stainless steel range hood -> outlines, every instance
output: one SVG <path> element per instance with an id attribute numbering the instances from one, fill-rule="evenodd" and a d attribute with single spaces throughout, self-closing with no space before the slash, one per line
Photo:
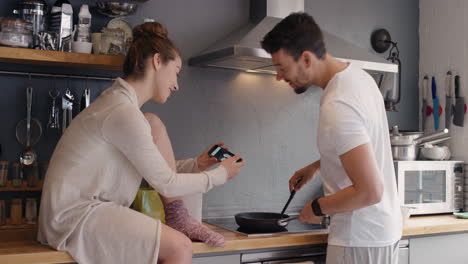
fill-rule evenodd
<path id="1" fill-rule="evenodd" d="M 205 50 L 199 55 L 189 59 L 189 65 L 196 66 L 232 69 L 250 72 L 277 74 L 273 66 L 272 67 L 271 56 L 261 48 L 260 42 L 267 33 L 283 18 L 293 12 L 304 11 L 304 0 L 250 0 L 250 22 L 246 25 L 235 31 L 227 35 L 227 37 L 216 42 L 212 46 Z M 371 72 L 398 72 L 398 66 L 387 61 L 381 57 L 366 50 L 358 47 L 330 33 L 323 31 L 324 39 L 327 51 L 332 55 L 343 61 L 352 62 L 356 65 Z"/>

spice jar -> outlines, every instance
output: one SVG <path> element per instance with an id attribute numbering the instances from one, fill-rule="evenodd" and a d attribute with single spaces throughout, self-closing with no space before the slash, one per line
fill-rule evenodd
<path id="1" fill-rule="evenodd" d="M 39 163 L 39 185 L 42 186 L 46 175 L 49 164 L 49 161 L 44 161 Z"/>
<path id="2" fill-rule="evenodd" d="M 25 215 L 26 220 L 28 224 L 35 224 L 37 220 L 37 206 L 36 199 L 34 198 L 26 198 Z"/>
<path id="3" fill-rule="evenodd" d="M 22 166 L 18 163 L 13 163 L 12 166 L 11 174 L 12 186 L 15 187 L 20 187 L 22 186 L 23 176 L 23 170 Z"/>
<path id="4" fill-rule="evenodd" d="M 5 200 L 0 200 L 0 225 L 5 225 L 6 223 L 6 205 Z"/>
<path id="5" fill-rule="evenodd" d="M 11 201 L 10 210 L 10 214 L 11 224 L 16 225 L 22 224 L 22 199 L 12 199 Z"/>
<path id="6" fill-rule="evenodd" d="M 39 172 L 38 163 L 36 162 L 30 166 L 24 167 L 23 170 L 25 178 L 26 178 L 28 188 L 29 187 L 37 187 L 39 184 Z"/>
<path id="7" fill-rule="evenodd" d="M 0 161 L 0 187 L 3 187 L 7 185 L 8 175 L 8 161 Z"/>
<path id="8" fill-rule="evenodd" d="M 122 29 L 117 29 L 103 28 L 102 30 L 101 43 L 100 52 L 101 54 L 118 55 L 125 55 L 125 33 Z"/>

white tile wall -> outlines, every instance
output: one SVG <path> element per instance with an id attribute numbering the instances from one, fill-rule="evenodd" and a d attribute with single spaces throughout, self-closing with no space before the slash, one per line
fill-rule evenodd
<path id="1" fill-rule="evenodd" d="M 458 74 L 461 79 L 461 87 L 460 92 L 461 96 L 468 97 L 468 58 L 467 54 L 468 34 L 468 1 L 464 0 L 420 0 L 420 26 L 419 30 L 420 44 L 420 64 L 419 68 L 420 76 L 420 87 L 422 87 L 422 78 L 427 75 L 436 77 L 438 95 L 442 108 L 445 108 L 445 75 L 448 70 L 451 70 L 454 76 Z M 468 122 L 465 117 L 465 127 L 457 127 L 452 124 L 450 128 L 452 137 L 450 141 L 450 146 L 452 153 L 452 159 L 468 161 Z M 427 117 L 425 132 L 434 132 L 433 120 L 433 116 Z M 445 109 L 440 120 L 439 130 L 445 126 Z M 429 98 L 428 103 L 432 106 L 432 100 L 429 93 Z M 420 107 L 422 101 L 420 91 Z M 431 83 L 429 79 L 429 88 Z"/>

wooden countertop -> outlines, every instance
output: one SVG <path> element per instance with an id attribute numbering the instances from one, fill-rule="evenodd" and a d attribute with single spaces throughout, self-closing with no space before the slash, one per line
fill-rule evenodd
<path id="1" fill-rule="evenodd" d="M 415 216 L 410 218 L 407 222 L 404 227 L 403 234 L 404 237 L 409 237 L 429 235 L 433 235 L 446 233 L 461 232 L 468 232 L 468 219 L 460 219 L 450 214 L 448 215 L 426 216 Z"/>
<path id="2" fill-rule="evenodd" d="M 323 244 L 327 243 L 328 233 L 327 231 L 321 231 L 302 233 L 282 234 L 267 236 L 249 237 L 221 228 L 207 224 L 210 228 L 224 236 L 226 240 L 226 246 L 223 248 L 217 248 L 206 245 L 206 244 L 197 242 L 193 243 L 193 250 L 194 254 L 212 253 L 219 252 L 233 251 L 268 248 L 305 245 L 314 244 Z"/>
<path id="3" fill-rule="evenodd" d="M 248 237 L 210 225 L 209 226 L 214 230 L 224 235 L 226 239 L 226 247 L 222 248 L 214 248 L 198 242 L 193 243 L 193 250 L 194 254 L 222 252 L 291 246 L 318 244 L 326 243 L 327 239 L 327 232 L 314 232 L 291 234 L 285 234 L 257 237 Z M 73 259 L 65 252 L 59 252 L 30 240 L 23 241 L 5 242 L 0 243 L 0 263 L 5 264 L 33 264 L 56 263 L 74 263 Z M 456 232 L 468 232 L 468 220 L 458 219 L 451 215 L 439 215 L 435 216 L 423 216 L 411 217 L 405 225 L 403 235 L 406 237 L 441 234 Z"/>

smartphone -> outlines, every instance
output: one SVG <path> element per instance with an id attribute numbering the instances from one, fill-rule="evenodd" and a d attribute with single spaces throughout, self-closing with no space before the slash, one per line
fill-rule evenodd
<path id="1" fill-rule="evenodd" d="M 214 157 L 219 161 L 222 161 L 228 158 L 235 156 L 235 154 L 234 154 L 222 147 L 218 145 L 214 145 L 208 152 L 208 155 Z M 241 159 L 240 159 L 235 162 L 240 162 L 243 160 Z"/>

